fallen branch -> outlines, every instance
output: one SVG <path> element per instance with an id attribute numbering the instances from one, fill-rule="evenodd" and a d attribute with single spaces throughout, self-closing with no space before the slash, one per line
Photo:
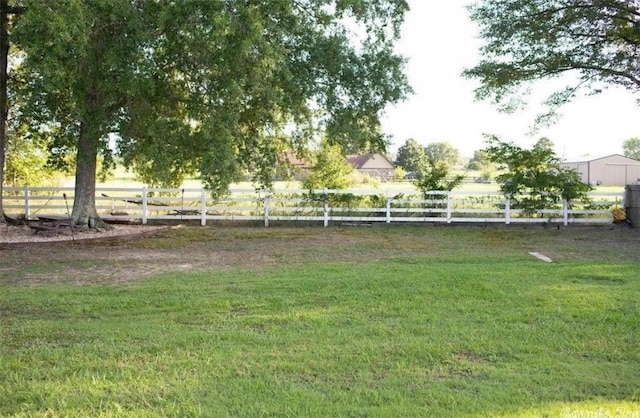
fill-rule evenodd
<path id="1" fill-rule="evenodd" d="M 126 203 L 130 203 L 138 205 L 142 205 L 143 203 L 142 199 L 138 200 L 121 199 L 117 199 L 126 202 Z M 164 207 L 169 206 L 163 202 L 159 202 L 147 201 L 147 205 L 152 206 L 160 206 Z M 116 198 L 109 196 L 106 194 L 102 193 L 101 195 L 104 197 L 114 199 Z"/>

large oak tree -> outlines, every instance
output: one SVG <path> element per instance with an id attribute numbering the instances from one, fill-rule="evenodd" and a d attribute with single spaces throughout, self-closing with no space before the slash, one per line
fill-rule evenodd
<path id="1" fill-rule="evenodd" d="M 185 175 L 199 173 L 214 194 L 223 192 L 243 169 L 254 173 L 256 181 L 268 184 L 275 169 L 277 157 L 285 149 L 305 147 L 318 129 L 324 132 L 329 140 L 353 148 L 383 149 L 386 142 L 379 129 L 379 116 L 387 104 L 400 100 L 410 91 L 403 71 L 405 60 L 392 52 L 407 5 L 404 0 L 197 0 L 176 2 L 163 0 L 24 0 L 25 12 L 16 23 L 15 36 L 24 55 L 21 67 L 21 115 L 32 128 L 52 138 L 51 156 L 63 158 L 70 153 L 76 153 L 75 199 L 72 216 L 76 223 L 93 226 L 101 224 L 95 208 L 96 159 L 101 153 L 108 162 L 113 149 L 147 181 L 165 185 L 178 184 Z"/>
<path id="2" fill-rule="evenodd" d="M 472 20 L 479 24 L 481 38 L 486 42 L 481 50 L 482 59 L 476 66 L 465 71 L 463 75 L 479 80 L 481 85 L 476 92 L 479 99 L 491 98 L 508 108 L 515 98 L 517 103 L 535 81 L 556 78 L 565 75 L 567 80 L 571 80 L 565 88 L 553 94 L 547 102 L 551 110 L 572 99 L 580 90 L 595 94 L 608 86 L 619 86 L 640 95 L 640 0 L 478 0 L 470 9 Z"/>

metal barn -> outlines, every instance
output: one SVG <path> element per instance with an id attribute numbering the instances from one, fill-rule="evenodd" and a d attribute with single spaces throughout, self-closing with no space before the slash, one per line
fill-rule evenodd
<path id="1" fill-rule="evenodd" d="M 579 161 L 570 161 L 563 163 L 564 167 L 575 169 L 581 176 L 584 182 L 594 186 L 598 185 L 607 186 L 623 186 L 631 184 L 640 184 L 640 160 L 633 159 L 619 154 L 615 154 L 599 158 Z"/>

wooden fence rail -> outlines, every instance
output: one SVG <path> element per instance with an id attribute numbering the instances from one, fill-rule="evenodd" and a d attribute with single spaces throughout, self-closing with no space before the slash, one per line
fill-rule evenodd
<path id="1" fill-rule="evenodd" d="M 98 188 L 95 196 L 98 213 L 108 221 L 138 221 L 145 225 L 151 220 L 199 220 L 204 227 L 208 222 L 241 220 L 260 221 L 267 227 L 271 221 L 297 221 L 320 222 L 325 226 L 335 222 L 382 223 L 421 222 L 444 223 L 553 223 L 565 225 L 574 224 L 606 224 L 612 222 L 612 209 L 623 206 L 623 193 L 592 193 L 590 204 L 564 201 L 553 207 L 532 212 L 513 208 L 510 200 L 497 192 L 431 191 L 427 199 L 419 192 L 403 190 L 320 190 L 282 189 L 273 190 L 233 189 L 228 196 L 214 200 L 204 188 L 143 188 Z M 40 214 L 67 214 L 73 204 L 73 188 L 24 187 L 20 188 L 6 187 L 2 203 L 7 214 L 24 215 L 28 220 Z"/>

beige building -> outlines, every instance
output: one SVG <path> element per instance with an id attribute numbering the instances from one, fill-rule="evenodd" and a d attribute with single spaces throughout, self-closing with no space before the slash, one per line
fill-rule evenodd
<path id="1" fill-rule="evenodd" d="M 394 175 L 394 165 L 383 155 L 379 153 L 367 153 L 369 154 L 349 155 L 346 156 L 347 161 L 360 173 L 368 175 L 373 178 L 376 178 L 385 181 L 393 179 Z"/>
<path id="2" fill-rule="evenodd" d="M 623 186 L 631 184 L 640 184 L 640 160 L 633 159 L 619 154 L 615 154 L 604 157 L 577 161 L 568 161 L 562 164 L 565 167 L 575 169 L 581 175 L 583 182 L 587 183 L 593 186 L 599 185 L 606 186 Z"/>
<path id="3" fill-rule="evenodd" d="M 357 172 L 383 181 L 387 181 L 393 179 L 395 173 L 395 169 L 393 163 L 383 155 L 379 153 L 370 153 L 366 154 L 355 154 L 345 156 L 347 162 L 351 164 Z M 288 176 L 300 180 L 304 179 L 313 168 L 310 163 L 293 152 L 287 152 L 280 157 L 281 161 L 287 163 L 284 168 L 287 170 Z"/>

